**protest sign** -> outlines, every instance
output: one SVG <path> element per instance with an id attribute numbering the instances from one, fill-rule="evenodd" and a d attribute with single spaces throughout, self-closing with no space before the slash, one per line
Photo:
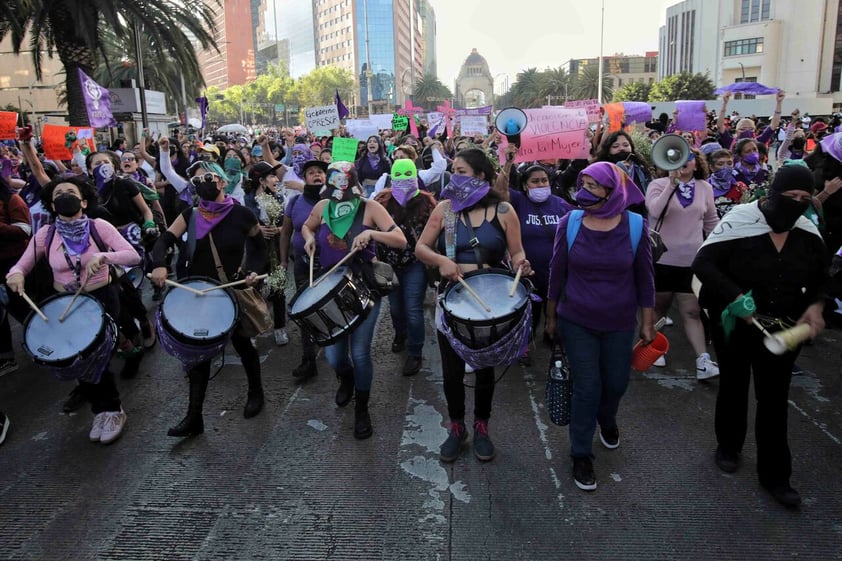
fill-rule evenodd
<path id="1" fill-rule="evenodd" d="M 521 132 L 521 143 L 514 161 L 519 162 L 549 159 L 581 159 L 589 157 L 589 142 L 586 136 L 588 125 L 588 117 L 585 108 L 570 109 L 559 106 L 550 106 L 538 109 L 525 109 L 527 120 L 526 128 Z M 507 142 L 503 136 L 497 150 L 501 161 L 505 161 L 505 149 Z"/>
<path id="2" fill-rule="evenodd" d="M 355 162 L 358 144 L 358 140 L 355 138 L 333 137 L 332 158 L 332 162 L 340 161 Z"/>
<path id="3" fill-rule="evenodd" d="M 398 110 L 398 114 L 402 116 L 413 116 L 424 112 L 423 108 L 413 106 L 412 99 L 407 99 L 403 108 Z M 416 137 L 419 135 L 415 119 L 414 118 L 408 121 L 410 133 Z"/>
<path id="4" fill-rule="evenodd" d="M 0 111 L 0 140 L 14 140 L 16 137 L 16 127 L 18 120 L 18 113 L 14 112 L 6 112 Z"/>
<path id="5" fill-rule="evenodd" d="M 590 99 L 588 100 L 571 100 L 566 102 L 563 107 L 573 109 L 584 108 L 587 112 L 589 123 L 598 123 L 601 118 L 601 107 L 598 101 L 594 99 Z"/>
<path id="6" fill-rule="evenodd" d="M 386 114 L 374 114 L 370 115 L 368 120 L 379 130 L 387 130 L 392 129 L 392 120 L 394 115 L 391 112 Z"/>
<path id="7" fill-rule="evenodd" d="M 396 131 L 406 131 L 409 125 L 409 121 L 408 117 L 403 116 L 395 114 L 392 120 L 392 129 Z"/>
<path id="8" fill-rule="evenodd" d="M 705 130 L 707 125 L 706 105 L 705 101 L 691 101 L 679 100 L 675 102 L 677 114 L 675 124 L 677 129 L 683 131 Z"/>
<path id="9" fill-rule="evenodd" d="M 45 158 L 53 160 L 68 160 L 72 159 L 72 154 L 70 149 L 65 146 L 66 141 L 65 136 L 68 132 L 74 132 L 78 138 L 85 138 L 87 143 L 91 151 L 95 151 L 95 146 L 93 142 L 93 130 L 89 128 L 72 127 L 48 124 L 44 124 L 42 128 L 42 142 Z"/>
<path id="10" fill-rule="evenodd" d="M 487 117 L 482 115 L 466 115 L 458 118 L 460 123 L 460 127 L 461 135 L 466 136 L 472 136 L 476 134 L 480 134 L 484 136 L 488 134 L 488 124 Z"/>
<path id="11" fill-rule="evenodd" d="M 305 120 L 306 126 L 309 130 L 314 132 L 319 131 L 331 131 L 340 127 L 340 122 L 337 105 L 329 105 L 327 106 L 305 108 Z"/>
<path id="12" fill-rule="evenodd" d="M 371 120 L 365 119 L 347 119 L 345 127 L 351 136 L 357 139 L 366 140 L 371 136 L 379 136 L 378 128 Z"/>

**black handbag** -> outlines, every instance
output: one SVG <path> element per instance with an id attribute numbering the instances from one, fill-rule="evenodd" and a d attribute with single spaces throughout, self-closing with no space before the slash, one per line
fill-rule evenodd
<path id="1" fill-rule="evenodd" d="M 559 426 L 567 426 L 570 422 L 572 391 L 572 382 L 568 360 L 562 346 L 556 345 L 550 357 L 546 387 L 546 404 L 549 417 L 552 422 Z"/>

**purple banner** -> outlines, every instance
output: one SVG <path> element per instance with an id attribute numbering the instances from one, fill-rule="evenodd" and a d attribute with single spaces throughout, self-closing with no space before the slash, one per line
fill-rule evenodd
<path id="1" fill-rule="evenodd" d="M 109 91 L 98 84 L 91 78 L 84 73 L 81 68 L 77 68 L 82 90 L 83 97 L 90 126 L 96 128 L 116 126 L 117 123 L 113 116 L 111 109 L 111 103 Z"/>
<path id="2" fill-rule="evenodd" d="M 340 120 L 346 118 L 350 113 L 346 106 L 342 102 L 337 88 L 335 91 L 335 96 L 334 101 L 337 107 L 339 118 Z"/>
<path id="3" fill-rule="evenodd" d="M 628 125 L 635 123 L 645 123 L 652 120 L 652 108 L 650 104 L 646 102 L 623 102 L 624 112 L 624 122 Z"/>
<path id="4" fill-rule="evenodd" d="M 201 129 L 204 130 L 206 125 L 206 119 L 208 108 L 208 100 L 206 96 L 202 96 L 195 99 L 198 104 L 200 109 L 201 121 Z"/>
<path id="5" fill-rule="evenodd" d="M 457 109 L 455 115 L 458 116 L 470 116 L 491 115 L 492 111 L 492 105 L 482 107 L 466 109 Z"/>
<path id="6" fill-rule="evenodd" d="M 680 100 L 675 102 L 677 111 L 676 123 L 675 124 L 677 129 L 683 131 L 705 130 L 707 125 L 706 109 L 706 105 L 705 101 L 686 101 Z"/>
<path id="7" fill-rule="evenodd" d="M 754 95 L 772 95 L 776 94 L 780 91 L 779 88 L 771 88 L 756 82 L 737 82 L 714 90 L 714 95 L 720 95 L 726 92 L 739 93 Z"/>

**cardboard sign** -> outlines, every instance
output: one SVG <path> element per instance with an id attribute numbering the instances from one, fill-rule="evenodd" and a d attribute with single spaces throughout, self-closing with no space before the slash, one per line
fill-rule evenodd
<path id="1" fill-rule="evenodd" d="M 392 121 L 394 116 L 391 112 L 386 114 L 374 114 L 370 115 L 368 120 L 379 130 L 388 130 L 392 129 Z"/>
<path id="2" fill-rule="evenodd" d="M 16 139 L 16 127 L 18 120 L 18 113 L 14 112 L 6 112 L 0 111 L 0 140 L 12 140 Z"/>
<path id="3" fill-rule="evenodd" d="M 396 131 L 403 131 L 408 129 L 409 123 L 409 119 L 408 117 L 395 114 L 392 119 L 392 129 Z"/>
<path id="4" fill-rule="evenodd" d="M 592 99 L 588 100 L 571 100 L 565 103 L 564 107 L 566 108 L 575 109 L 584 108 L 587 112 L 589 123 L 598 123 L 601 118 L 600 105 L 598 101 L 599 100 Z"/>
<path id="5" fill-rule="evenodd" d="M 340 161 L 355 162 L 358 144 L 358 140 L 355 138 L 333 137 L 332 160 L 333 162 Z"/>
<path id="6" fill-rule="evenodd" d="M 329 105 L 319 107 L 305 108 L 305 117 L 306 127 L 312 131 L 331 131 L 340 127 L 340 122 L 337 105 Z"/>
<path id="7" fill-rule="evenodd" d="M 586 133 L 589 123 L 585 108 L 570 109 L 559 106 L 551 106 L 538 109 L 525 109 L 527 124 L 521 135 L 521 144 L 514 161 L 519 162 L 549 159 L 583 159 L 588 157 L 590 145 Z M 498 151 L 501 162 L 505 160 L 505 148 L 507 144 L 503 136 Z"/>
<path id="8" fill-rule="evenodd" d="M 361 140 L 366 140 L 371 136 L 379 136 L 379 132 L 378 128 L 371 120 L 365 119 L 347 119 L 345 127 L 352 137 Z"/>
<path id="9" fill-rule="evenodd" d="M 65 146 L 65 135 L 69 132 L 74 131 L 79 139 L 85 138 L 91 152 L 96 150 L 93 140 L 93 129 L 86 127 L 73 127 L 48 124 L 44 124 L 42 128 L 42 142 L 44 153 L 46 158 L 52 160 L 68 160 L 72 159 L 72 151 Z"/>
<path id="10" fill-rule="evenodd" d="M 473 136 L 476 134 L 480 134 L 484 136 L 488 135 L 488 122 L 486 116 L 476 115 L 467 115 L 459 117 L 461 135 L 466 136 Z"/>
<path id="11" fill-rule="evenodd" d="M 676 129 L 683 131 L 705 130 L 707 126 L 706 104 L 705 101 L 691 101 L 679 100 L 675 102 L 677 112 L 676 121 Z"/>

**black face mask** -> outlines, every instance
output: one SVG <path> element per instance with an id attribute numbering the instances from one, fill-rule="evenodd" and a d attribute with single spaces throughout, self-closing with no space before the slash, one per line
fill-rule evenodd
<path id="1" fill-rule="evenodd" d="M 321 190 L 324 186 L 323 184 L 312 185 L 306 184 L 303 189 L 303 195 L 304 195 L 311 199 L 319 199 L 319 194 Z"/>
<path id="2" fill-rule="evenodd" d="M 614 163 L 624 162 L 626 160 L 631 156 L 631 151 L 621 151 L 615 154 L 611 154 L 608 156 L 610 161 Z"/>
<path id="3" fill-rule="evenodd" d="M 767 223 L 774 233 L 782 233 L 791 230 L 800 216 L 809 208 L 810 200 L 797 201 L 774 192 L 771 192 L 768 197 L 761 206 L 761 211 L 766 219 Z"/>
<path id="4" fill-rule="evenodd" d="M 201 182 L 196 188 L 197 193 L 201 199 L 208 201 L 214 201 L 218 197 L 219 191 L 215 182 Z"/>
<path id="5" fill-rule="evenodd" d="M 805 145 L 805 139 L 803 138 L 796 138 L 791 141 L 791 147 L 792 149 L 797 151 L 801 151 L 804 149 Z"/>
<path id="6" fill-rule="evenodd" d="M 68 193 L 66 194 L 62 194 L 54 199 L 53 204 L 56 213 L 65 217 L 71 217 L 77 214 L 81 208 L 81 199 L 72 194 Z"/>

